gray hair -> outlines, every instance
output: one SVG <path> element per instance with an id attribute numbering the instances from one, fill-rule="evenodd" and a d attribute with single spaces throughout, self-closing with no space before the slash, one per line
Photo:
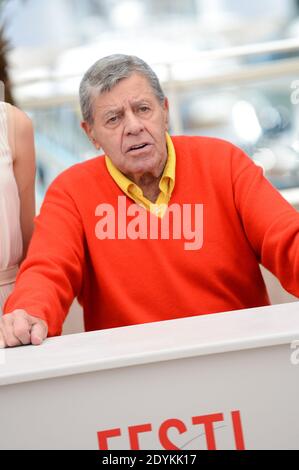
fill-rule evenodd
<path id="1" fill-rule="evenodd" d="M 151 86 L 156 97 L 161 104 L 164 102 L 165 97 L 157 76 L 147 63 L 135 56 L 119 54 L 114 54 L 103 58 L 94 63 L 87 71 L 84 75 L 80 85 L 79 92 L 81 111 L 84 120 L 90 124 L 93 124 L 93 113 L 92 102 L 94 97 L 111 90 L 120 80 L 127 78 L 136 73 L 143 75 L 148 81 Z"/>

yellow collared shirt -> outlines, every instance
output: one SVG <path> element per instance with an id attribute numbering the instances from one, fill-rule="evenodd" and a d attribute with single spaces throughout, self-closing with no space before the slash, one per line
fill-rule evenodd
<path id="1" fill-rule="evenodd" d="M 155 203 L 153 203 L 143 195 L 142 189 L 123 174 L 112 162 L 110 158 L 106 155 L 105 158 L 106 165 L 109 173 L 121 190 L 136 203 L 148 210 L 157 216 L 162 217 L 167 209 L 169 201 L 175 185 L 175 173 L 176 159 L 175 150 L 171 139 L 168 133 L 166 133 L 166 140 L 168 155 L 167 161 L 162 175 L 159 184 L 160 193 Z"/>

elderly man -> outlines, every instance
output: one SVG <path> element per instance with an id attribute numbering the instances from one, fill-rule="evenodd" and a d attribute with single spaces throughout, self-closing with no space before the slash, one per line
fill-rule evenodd
<path id="1" fill-rule="evenodd" d="M 204 137 L 170 137 L 168 133 L 168 104 L 156 76 L 146 63 L 134 56 L 114 55 L 99 60 L 85 73 L 79 89 L 83 119 L 82 127 L 97 149 L 103 149 L 105 155 L 77 164 L 58 176 L 49 188 L 36 223 L 35 231 L 26 260 L 22 265 L 14 291 L 6 303 L 0 326 L 3 346 L 40 344 L 46 336 L 58 335 L 73 299 L 77 296 L 84 309 L 85 327 L 88 331 L 266 305 L 269 301 L 259 267 L 259 262 L 274 273 L 289 292 L 299 296 L 299 215 L 279 194 L 264 177 L 262 171 L 239 149 L 224 140 Z"/>

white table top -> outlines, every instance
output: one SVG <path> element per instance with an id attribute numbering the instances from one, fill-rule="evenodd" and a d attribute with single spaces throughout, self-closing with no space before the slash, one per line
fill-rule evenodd
<path id="1" fill-rule="evenodd" d="M 69 335 L 47 339 L 41 346 L 25 346 L 0 350 L 3 359 L 0 363 L 0 385 L 11 384 L 114 368 L 123 367 L 189 357 L 234 351 L 289 343 L 293 340 L 299 339 L 299 302 L 286 304 L 178 319 L 99 331 Z"/>

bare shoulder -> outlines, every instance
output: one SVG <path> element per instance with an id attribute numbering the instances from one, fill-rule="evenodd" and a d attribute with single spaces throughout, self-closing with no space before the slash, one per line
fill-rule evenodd
<path id="1" fill-rule="evenodd" d="M 30 133 L 33 131 L 33 127 L 32 122 L 28 115 L 26 113 L 15 106 L 11 106 L 14 120 L 16 128 L 16 131 L 20 133 Z"/>
<path id="2" fill-rule="evenodd" d="M 34 146 L 33 127 L 32 122 L 28 115 L 25 112 L 14 106 L 10 106 L 11 112 L 11 117 L 9 129 L 9 135 L 10 145 L 12 150 L 12 154 L 14 162 L 18 161 L 19 159 L 26 160 L 31 157 L 34 153 Z"/>

